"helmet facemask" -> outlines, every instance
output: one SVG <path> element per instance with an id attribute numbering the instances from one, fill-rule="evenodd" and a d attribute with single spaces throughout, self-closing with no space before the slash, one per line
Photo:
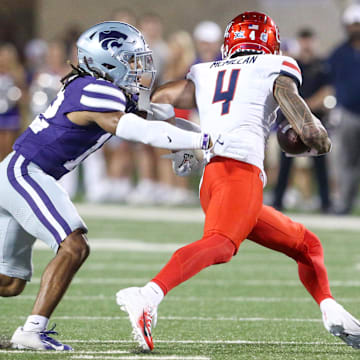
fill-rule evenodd
<path id="1" fill-rule="evenodd" d="M 124 66 L 126 66 L 127 72 L 121 77 L 115 75 L 113 80 L 115 85 L 125 88 L 127 91 L 133 94 L 138 93 L 140 89 L 150 91 L 154 83 L 156 71 L 154 65 L 152 55 L 152 51 L 139 51 L 141 52 L 122 51 L 119 48 L 112 56 Z M 111 72 L 108 73 L 111 77 Z"/>

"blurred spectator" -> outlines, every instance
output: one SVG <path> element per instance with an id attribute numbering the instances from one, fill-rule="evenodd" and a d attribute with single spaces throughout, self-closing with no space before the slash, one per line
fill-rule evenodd
<path id="1" fill-rule="evenodd" d="M 136 149 L 133 154 L 137 167 L 138 182 L 135 188 L 127 198 L 127 202 L 134 204 L 152 204 L 161 203 L 163 191 L 159 186 L 157 173 L 158 165 L 158 153 L 153 147 L 137 144 Z M 154 63 L 156 70 L 156 79 L 154 87 L 160 85 L 163 81 L 163 75 L 168 56 L 168 48 L 163 36 L 163 25 L 161 17 L 156 14 L 150 13 L 144 15 L 139 19 L 138 26 L 151 50 L 152 50 Z"/>
<path id="2" fill-rule="evenodd" d="M 195 45 L 196 52 L 196 56 L 195 60 L 192 65 L 200 63 L 205 62 L 217 61 L 222 59 L 221 50 L 221 43 L 223 39 L 221 28 L 215 22 L 209 21 L 201 21 L 195 28 L 193 32 L 193 37 Z M 198 116 L 195 110 L 192 115 L 195 122 L 198 122 Z"/>
<path id="3" fill-rule="evenodd" d="M 165 66 L 167 62 L 168 56 L 168 48 L 167 44 L 163 38 L 163 23 L 161 18 L 158 14 L 149 13 L 139 18 L 139 29 L 142 33 L 146 41 L 153 53 L 153 58 L 155 67 L 157 72 L 156 74 L 157 80 L 156 78 L 155 86 L 162 83 L 164 79 L 162 79 Z"/>
<path id="4" fill-rule="evenodd" d="M 62 36 L 62 41 L 65 47 L 66 56 L 68 57 L 71 53 L 73 49 L 73 47 L 82 32 L 81 28 L 76 24 L 71 24 L 66 27 Z"/>
<path id="5" fill-rule="evenodd" d="M 197 57 L 194 63 L 208 62 L 217 60 L 221 60 L 222 56 L 220 50 L 222 38 L 222 33 L 221 29 L 217 23 L 210 21 L 203 21 L 198 24 L 195 28 L 193 34 L 194 39 L 197 53 Z"/>
<path id="6" fill-rule="evenodd" d="M 168 151 L 163 150 L 157 150 L 158 156 L 158 167 L 159 193 L 159 201 L 164 204 L 173 205 L 177 205 L 192 204 L 198 202 L 198 198 L 193 191 L 189 190 L 189 182 L 187 177 L 182 177 L 176 176 L 173 172 L 171 162 L 160 157 Z M 191 35 L 185 31 L 179 31 L 172 34 L 167 41 L 169 50 L 169 55 L 167 65 L 164 72 L 164 82 L 175 80 L 185 79 L 186 75 L 195 59 L 195 51 L 193 41 Z M 189 119 L 191 110 L 175 109 L 176 116 L 182 118 Z"/>
<path id="7" fill-rule="evenodd" d="M 32 81 L 33 76 L 44 64 L 47 51 L 47 44 L 45 40 L 39 39 L 37 38 L 30 41 L 26 44 L 25 51 L 26 69 L 27 73 L 26 78 L 27 76 L 27 82 L 29 85 Z"/>
<path id="8" fill-rule="evenodd" d="M 336 92 L 337 106 L 335 113 L 338 117 L 338 124 L 335 134 L 335 144 L 334 148 L 336 151 L 338 172 L 337 176 L 339 197 L 335 212 L 339 214 L 347 214 L 351 212 L 355 201 L 358 190 L 360 178 L 360 103 L 359 99 L 360 89 L 360 4 L 353 4 L 346 9 L 343 15 L 343 22 L 347 35 L 347 40 L 336 48 L 330 56 L 329 61 L 331 71 L 332 81 Z"/>
<path id="9" fill-rule="evenodd" d="M 30 103 L 31 117 L 34 118 L 40 113 L 44 112 L 54 98 L 61 87 L 61 78 L 69 71 L 69 67 L 66 64 L 66 52 L 64 43 L 57 41 L 53 41 L 48 44 L 46 53 L 44 57 L 45 63 L 40 66 L 34 74 L 30 89 Z"/>
<path id="10" fill-rule="evenodd" d="M 184 79 L 194 61 L 195 61 L 195 55 L 196 57 L 194 45 L 191 35 L 185 31 L 180 30 L 180 31 L 174 33 L 169 37 L 168 42 L 169 53 L 168 60 L 165 70 L 164 75 L 164 80 L 165 82 Z M 183 109 L 176 109 L 176 116 L 182 118 L 189 119 L 191 110 Z"/>
<path id="11" fill-rule="evenodd" d="M 115 21 L 125 22 L 126 23 L 131 25 L 135 27 L 137 26 L 137 18 L 135 12 L 128 8 L 118 8 L 113 10 L 110 18 Z"/>
<path id="12" fill-rule="evenodd" d="M 324 105 L 324 99 L 333 92 L 329 82 L 329 77 L 328 68 L 322 59 L 317 57 L 316 51 L 317 45 L 316 35 L 312 29 L 306 28 L 298 32 L 297 39 L 299 47 L 296 59 L 302 72 L 303 83 L 299 90 L 300 94 L 305 100 L 313 113 L 324 123 L 326 113 L 326 109 Z M 321 208 L 322 212 L 327 213 L 330 208 L 329 189 L 327 163 L 327 156 L 312 157 L 311 159 L 314 163 L 315 172 L 321 203 Z M 295 159 L 287 157 L 282 151 L 280 157 L 280 168 L 277 183 L 274 190 L 274 207 L 280 210 L 283 208 L 283 198 L 288 184 L 291 168 Z M 311 197 L 312 169 L 306 166 L 302 166 L 301 169 L 297 169 L 296 180 L 301 180 L 304 194 Z M 279 111 L 278 118 L 279 123 L 285 119 L 283 114 Z"/>
<path id="13" fill-rule="evenodd" d="M 195 59 L 195 51 L 193 42 L 190 34 L 185 31 L 179 31 L 174 33 L 169 37 L 168 41 L 168 45 L 169 53 L 167 65 L 164 74 L 164 80 L 167 81 L 178 80 L 183 79 L 189 70 Z"/>
<path id="14" fill-rule="evenodd" d="M 26 98 L 25 94 L 26 90 L 26 78 L 25 71 L 22 65 L 20 64 L 16 48 L 11 44 L 6 43 L 0 45 L 0 161 L 4 159 L 12 150 L 12 146 L 19 132 L 23 125 L 22 121 L 24 112 L 24 109 L 21 108 L 24 103 Z"/>

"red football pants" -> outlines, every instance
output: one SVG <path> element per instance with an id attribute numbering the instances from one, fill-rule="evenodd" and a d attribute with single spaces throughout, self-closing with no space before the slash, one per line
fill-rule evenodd
<path id="1" fill-rule="evenodd" d="M 255 166 L 231 159 L 216 157 L 206 166 L 200 194 L 201 204 L 206 215 L 205 219 L 204 232 L 203 238 L 176 251 L 170 260 L 160 272 L 152 281 L 156 282 L 161 288 L 165 294 L 176 286 L 190 278 L 208 266 L 229 261 L 237 251 L 241 243 L 245 239 L 256 223 L 262 207 L 262 190 L 263 186 L 260 176 L 260 170 Z"/>
<path id="2" fill-rule="evenodd" d="M 261 196 L 262 192 L 259 171 L 256 167 L 229 159 L 215 158 L 206 168 L 201 193 L 201 203 L 206 216 L 203 238 L 176 251 L 168 263 L 153 280 L 160 286 L 165 294 L 174 287 L 190 278 L 207 266 L 229 261 L 245 237 L 265 247 L 281 252 L 294 259 L 298 264 L 299 278 L 318 304 L 325 298 L 332 297 L 324 263 L 322 246 L 318 238 L 301 224 L 295 222 L 283 214 L 268 206 L 261 206 Z"/>

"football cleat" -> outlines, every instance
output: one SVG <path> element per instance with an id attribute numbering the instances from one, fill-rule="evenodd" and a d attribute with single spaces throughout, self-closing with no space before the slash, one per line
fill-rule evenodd
<path id="1" fill-rule="evenodd" d="M 40 332 L 36 331 L 24 331 L 23 327 L 20 327 L 16 330 L 11 339 L 11 347 L 15 349 L 43 350 L 56 351 L 73 351 L 73 348 L 71 346 L 63 344 L 48 335 L 57 335 L 57 332 L 53 331 L 56 325 L 55 325 L 49 330 L 45 330 Z"/>
<path id="2" fill-rule="evenodd" d="M 157 314 L 157 308 L 148 302 L 141 292 L 141 288 L 137 287 L 131 287 L 119 291 L 116 295 L 116 301 L 122 311 L 127 312 L 133 329 L 132 333 L 135 339 L 143 350 L 150 351 L 154 348 L 152 336 L 151 332 L 152 328 L 156 326 Z"/>
<path id="3" fill-rule="evenodd" d="M 321 307 L 324 326 L 334 336 L 338 337 L 348 345 L 356 349 L 360 349 L 360 322 L 342 307 L 342 306 L 332 299 L 326 299 L 321 303 Z"/>

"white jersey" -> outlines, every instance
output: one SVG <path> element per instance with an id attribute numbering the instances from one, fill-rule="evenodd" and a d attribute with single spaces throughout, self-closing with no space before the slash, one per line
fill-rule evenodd
<path id="1" fill-rule="evenodd" d="M 275 120 L 278 105 L 273 96 L 273 88 L 275 79 L 281 74 L 287 75 L 295 79 L 299 86 L 302 81 L 301 72 L 295 60 L 287 56 L 271 55 L 249 55 L 227 60 L 198 64 L 192 66 L 186 78 L 194 82 L 196 90 L 196 101 L 200 117 L 200 124 L 202 131 L 214 134 L 227 132 L 238 135 L 243 141 L 238 157 L 228 153 L 228 157 L 256 165 L 264 174 L 263 165 L 266 141 L 270 131 L 271 126 Z"/>

